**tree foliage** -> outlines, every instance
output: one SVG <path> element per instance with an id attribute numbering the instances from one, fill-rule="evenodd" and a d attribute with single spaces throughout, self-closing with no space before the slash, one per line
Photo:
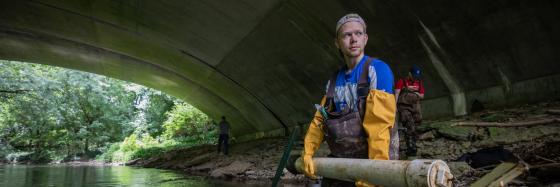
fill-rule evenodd
<path id="1" fill-rule="evenodd" d="M 6 158 L 7 154 L 18 155 L 29 155 L 30 161 L 40 161 L 59 160 L 65 157 L 87 156 L 92 157 L 94 153 L 105 152 L 106 157 L 111 157 L 108 152 L 121 153 L 120 160 L 125 160 L 135 151 L 149 147 L 161 146 L 166 142 L 182 143 L 188 141 L 196 143 L 209 143 L 211 132 L 214 127 L 210 123 L 208 117 L 197 109 L 186 103 L 157 91 L 134 84 L 89 73 L 42 65 L 16 62 L 0 61 L 0 156 Z"/>

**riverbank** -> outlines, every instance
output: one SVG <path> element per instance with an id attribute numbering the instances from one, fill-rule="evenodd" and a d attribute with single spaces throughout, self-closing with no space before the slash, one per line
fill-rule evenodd
<path id="1" fill-rule="evenodd" d="M 560 123 L 554 119 L 560 119 L 560 103 L 556 101 L 508 108 L 499 110 L 486 110 L 458 118 L 454 118 L 426 121 L 419 127 L 418 156 L 408 159 L 441 159 L 448 162 L 456 179 L 455 183 L 461 186 L 467 186 L 492 170 L 492 165 L 487 165 L 481 169 L 472 168 L 476 159 L 466 160 L 470 165 L 463 161 L 456 162 L 463 156 L 475 156 L 482 152 L 496 150 L 501 154 L 511 154 L 516 159 L 521 160 L 530 165 L 539 165 L 555 163 L 560 163 Z M 149 159 L 130 161 L 127 165 L 166 169 L 179 170 L 190 175 L 199 175 L 223 179 L 249 181 L 269 181 L 273 178 L 288 139 L 283 137 L 258 140 L 232 145 L 230 155 L 217 154 L 215 145 L 205 145 L 167 152 Z M 513 183 L 521 186 L 528 185 L 532 186 L 545 184 L 558 183 L 558 165 L 552 167 L 542 168 L 517 178 Z M 294 175 L 284 170 L 283 182 L 293 184 L 304 184 L 307 180 L 302 174 Z M 329 153 L 327 147 L 324 143 L 315 156 L 325 156 Z M 299 153 L 303 146 L 301 140 L 294 145 L 293 155 Z M 461 126 L 469 123 L 472 126 Z M 534 122 L 543 122 L 535 125 Z M 406 145 L 401 141 L 402 146 Z"/>
<path id="2" fill-rule="evenodd" d="M 125 164 L 153 168 L 179 170 L 184 172 L 189 175 L 195 175 L 206 176 L 214 178 L 252 182 L 264 181 L 270 182 L 274 176 L 279 162 L 287 142 L 287 138 L 268 138 L 240 144 L 231 145 L 229 155 L 219 154 L 215 145 L 203 145 L 181 150 L 170 151 L 159 156 L 144 160 L 136 159 Z M 304 175 L 294 175 L 285 170 L 282 179 L 284 183 L 299 183 L 305 181 Z"/>

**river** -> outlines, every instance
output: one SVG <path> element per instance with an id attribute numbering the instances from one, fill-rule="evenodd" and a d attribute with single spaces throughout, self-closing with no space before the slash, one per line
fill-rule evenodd
<path id="1" fill-rule="evenodd" d="M 70 186 L 74 187 L 85 186 L 162 186 L 166 187 L 185 186 L 201 187 L 218 186 L 222 187 L 239 186 L 252 186 L 256 187 L 265 186 L 270 186 L 270 182 L 257 182 L 243 183 L 210 179 L 198 176 L 188 176 L 174 171 L 155 169 L 130 167 L 126 166 L 79 166 L 57 165 L 0 165 L 0 187 L 63 186 Z"/>

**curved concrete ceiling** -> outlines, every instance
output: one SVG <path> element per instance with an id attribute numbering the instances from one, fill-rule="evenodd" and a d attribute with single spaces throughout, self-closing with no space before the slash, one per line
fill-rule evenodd
<path id="1" fill-rule="evenodd" d="M 476 99 L 490 106 L 496 106 L 554 98 L 558 98 L 560 87 L 559 63 L 560 45 L 559 3 L 555 1 L 494 1 L 490 2 L 436 1 L 344 1 L 294 0 L 270 1 L 252 0 L 230 1 L 225 0 L 209 1 L 178 0 L 156 1 L 135 0 L 123 1 L 104 0 L 95 1 L 26 0 L 26 1 L 0 1 L 0 58 L 4 59 L 46 64 L 87 71 L 133 82 L 164 91 L 187 101 L 216 119 L 225 114 L 231 121 L 234 135 L 246 135 L 252 137 L 278 133 L 282 134 L 284 128 L 307 123 L 314 112 L 312 104 L 319 102 L 327 79 L 342 63 L 333 42 L 335 24 L 338 18 L 349 12 L 358 12 L 368 23 L 369 42 L 365 53 L 383 58 L 390 65 L 397 77 L 403 76 L 410 65 L 417 64 L 423 68 L 427 100 L 424 105 L 424 112 L 429 116 L 464 114 L 470 102 Z"/>

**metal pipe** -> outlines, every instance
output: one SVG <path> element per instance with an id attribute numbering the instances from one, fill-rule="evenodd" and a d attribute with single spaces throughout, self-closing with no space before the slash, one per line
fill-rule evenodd
<path id="1" fill-rule="evenodd" d="M 359 180 L 365 181 L 371 184 L 384 186 L 399 187 L 451 187 L 453 176 L 450 172 L 449 168 L 445 162 L 441 160 L 427 160 L 421 159 L 409 161 L 397 160 L 381 160 L 359 159 L 335 158 L 313 158 L 316 174 L 323 177 L 353 182 Z M 300 157 L 294 163 L 295 168 L 299 173 L 303 173 L 303 162 Z"/>

